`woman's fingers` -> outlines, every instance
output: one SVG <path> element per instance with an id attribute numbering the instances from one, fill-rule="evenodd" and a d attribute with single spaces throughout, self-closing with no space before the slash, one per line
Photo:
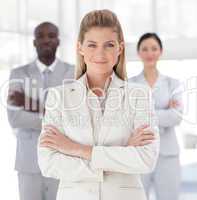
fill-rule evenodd
<path id="1" fill-rule="evenodd" d="M 49 131 L 55 133 L 55 134 L 59 134 L 60 133 L 58 129 L 55 127 L 51 125 L 47 125 L 43 128 L 47 131 Z"/>
<path id="2" fill-rule="evenodd" d="M 154 135 L 150 134 L 146 134 L 148 135 L 143 135 L 141 138 L 141 140 L 154 140 L 155 139 Z"/>
<path id="3" fill-rule="evenodd" d="M 142 146 L 147 145 L 153 142 L 151 141 L 153 140 L 144 140 L 143 142 L 142 140 L 139 146 Z"/>
<path id="4" fill-rule="evenodd" d="M 51 149 L 58 150 L 56 145 L 50 142 L 42 142 L 44 143 L 40 143 L 40 147 L 53 148 Z"/>
<path id="5" fill-rule="evenodd" d="M 42 138 L 48 136 L 46 137 L 56 138 L 56 135 L 52 132 L 48 133 L 50 132 L 48 132 L 44 133 L 41 137 Z"/>
<path id="6" fill-rule="evenodd" d="M 149 128 L 150 126 L 146 124 L 140 126 L 134 130 L 134 134 L 143 134 L 144 131 L 150 131 Z"/>
<path id="7" fill-rule="evenodd" d="M 151 135 L 155 135 L 153 131 L 152 133 L 152 130 L 144 130 L 144 132 L 143 130 L 141 134 L 144 135 L 148 135 L 146 134 Z"/>
<path id="8" fill-rule="evenodd" d="M 49 136 L 45 136 L 40 139 L 40 144 L 44 143 L 45 142 L 49 142 L 55 144 L 56 144 L 56 141 L 53 137 Z"/>
<path id="9" fill-rule="evenodd" d="M 137 132 L 143 131 L 145 129 L 149 127 L 149 125 L 147 124 L 143 124 L 145 125 L 142 125 L 137 128 L 136 129 Z"/>
<path id="10" fill-rule="evenodd" d="M 57 139 L 56 138 L 56 135 L 55 134 L 46 132 L 46 133 L 43 134 L 40 139 L 41 140 L 45 139 L 50 138 L 53 140 Z"/>
<path id="11" fill-rule="evenodd" d="M 176 108 L 177 107 L 180 106 L 180 103 L 177 101 L 176 100 L 174 104 Z"/>
<path id="12" fill-rule="evenodd" d="M 169 107 L 171 108 L 175 108 L 179 106 L 180 106 L 180 105 L 179 101 L 175 100 L 170 100 L 169 103 Z"/>

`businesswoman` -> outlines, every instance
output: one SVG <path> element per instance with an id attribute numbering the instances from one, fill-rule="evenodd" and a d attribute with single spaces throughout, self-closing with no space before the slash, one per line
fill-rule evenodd
<path id="1" fill-rule="evenodd" d="M 126 81 L 125 60 L 125 51 L 123 33 L 119 22 L 115 14 L 108 10 L 99 10 L 88 13 L 82 20 L 78 37 L 77 52 L 76 80 L 75 81 L 53 89 L 49 91 L 46 104 L 46 112 L 43 121 L 43 126 L 38 147 L 38 153 L 39 165 L 44 176 L 60 179 L 60 183 L 57 196 L 57 200 L 64 200 L 68 199 L 77 200 L 81 199 L 86 200 L 129 200 L 133 199 L 142 200 L 146 200 L 145 193 L 140 178 L 140 174 L 148 173 L 152 171 L 155 165 L 157 158 L 159 146 L 159 136 L 154 118 L 154 111 L 152 108 L 150 90 L 146 87 L 136 84 L 128 85 Z"/>
<path id="2" fill-rule="evenodd" d="M 183 107 L 181 96 L 181 89 L 179 81 L 167 76 L 163 75 L 158 71 L 157 67 L 157 63 L 162 53 L 163 49 L 162 43 L 160 39 L 157 34 L 153 33 L 147 33 L 142 35 L 138 42 L 137 47 L 138 54 L 143 63 L 144 68 L 142 72 L 138 75 L 130 79 L 130 81 L 143 84 L 148 86 L 152 89 L 153 97 L 155 103 L 156 115 L 158 119 L 159 123 L 160 143 L 160 151 L 158 161 L 155 169 L 153 173 L 144 176 L 143 179 L 144 184 L 148 197 L 149 195 L 149 191 L 151 186 L 153 186 L 155 190 L 157 200 L 178 200 L 179 193 L 180 179 L 179 147 L 177 141 L 175 130 L 175 126 L 180 124 L 181 120 L 181 115 Z"/>

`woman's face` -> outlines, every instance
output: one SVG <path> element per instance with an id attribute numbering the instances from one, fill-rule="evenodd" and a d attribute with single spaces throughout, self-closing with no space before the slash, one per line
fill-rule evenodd
<path id="1" fill-rule="evenodd" d="M 114 32 L 112 28 L 107 28 L 93 27 L 87 32 L 85 34 L 83 43 L 78 43 L 78 53 L 82 55 L 84 57 L 84 61 L 86 64 L 88 73 L 94 73 L 100 74 L 111 73 L 115 64 L 118 62 L 118 57 L 121 53 L 124 47 L 123 48 L 123 43 L 119 43 L 118 40 L 118 36 L 116 32 Z"/>
<path id="2" fill-rule="evenodd" d="M 148 38 L 148 39 L 143 40 L 139 47 L 138 54 L 144 64 L 144 66 L 151 67 L 156 67 L 156 64 L 160 57 L 162 53 L 162 49 L 161 48 L 156 40 L 152 38 Z"/>

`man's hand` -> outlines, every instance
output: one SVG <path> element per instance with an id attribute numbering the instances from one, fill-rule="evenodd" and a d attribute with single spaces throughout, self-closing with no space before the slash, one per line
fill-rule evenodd
<path id="1" fill-rule="evenodd" d="M 9 91 L 8 98 L 8 102 L 9 104 L 14 106 L 23 107 L 24 109 L 25 110 L 29 112 L 39 112 L 40 108 L 40 105 L 39 100 L 35 100 L 30 97 L 27 97 L 23 92 L 15 91 L 11 91 L 10 93 Z"/>
<path id="2" fill-rule="evenodd" d="M 15 106 L 24 107 L 25 103 L 25 97 L 24 93 L 17 91 L 9 91 L 8 98 L 8 103 L 11 105 Z"/>

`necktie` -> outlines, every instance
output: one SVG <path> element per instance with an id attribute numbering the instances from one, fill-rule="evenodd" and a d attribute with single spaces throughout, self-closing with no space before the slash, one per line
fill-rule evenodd
<path id="1" fill-rule="evenodd" d="M 43 89 L 47 89 L 49 86 L 49 79 L 51 71 L 52 70 L 49 70 L 48 68 L 44 70 L 43 75 Z"/>
<path id="2" fill-rule="evenodd" d="M 43 75 L 43 93 L 44 91 L 43 97 L 44 103 L 45 103 L 48 91 L 47 89 L 49 88 L 49 83 L 51 70 L 49 70 L 48 68 L 44 70 Z"/>

